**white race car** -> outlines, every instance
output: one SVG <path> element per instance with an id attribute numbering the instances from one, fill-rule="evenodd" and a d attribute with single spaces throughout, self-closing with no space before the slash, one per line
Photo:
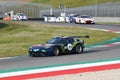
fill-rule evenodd
<path id="1" fill-rule="evenodd" d="M 81 15 L 83 16 L 79 16 L 75 18 L 75 23 L 86 24 L 95 24 L 94 18 L 90 17 L 92 16 L 85 15 Z"/>
<path id="2" fill-rule="evenodd" d="M 56 17 L 53 15 L 43 15 L 44 17 L 44 21 L 47 22 L 56 22 Z"/>
<path id="3" fill-rule="evenodd" d="M 18 21 L 16 20 L 20 21 L 19 20 L 25 21 L 28 20 L 28 19 L 26 15 L 22 13 L 18 13 L 15 15 L 13 15 L 13 20 Z"/>

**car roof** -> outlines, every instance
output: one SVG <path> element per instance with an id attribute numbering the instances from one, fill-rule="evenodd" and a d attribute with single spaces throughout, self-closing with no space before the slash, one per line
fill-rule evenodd
<path id="1" fill-rule="evenodd" d="M 24 14 L 22 13 L 15 13 L 18 14 Z"/>
<path id="2" fill-rule="evenodd" d="M 62 38 L 74 38 L 71 36 L 58 36 L 53 38 L 59 38 L 57 39 Z"/>

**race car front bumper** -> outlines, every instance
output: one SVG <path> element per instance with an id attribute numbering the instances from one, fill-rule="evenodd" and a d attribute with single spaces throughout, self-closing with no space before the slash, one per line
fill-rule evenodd
<path id="1" fill-rule="evenodd" d="M 39 56 L 49 56 L 53 54 L 53 51 L 52 50 L 48 50 L 42 49 L 43 50 L 38 49 L 40 50 L 34 49 L 30 49 L 29 48 L 28 53 L 31 57 L 32 55 Z"/>

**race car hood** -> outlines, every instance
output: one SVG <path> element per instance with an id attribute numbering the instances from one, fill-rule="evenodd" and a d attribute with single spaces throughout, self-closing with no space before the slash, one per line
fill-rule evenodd
<path id="1" fill-rule="evenodd" d="M 95 19 L 91 18 L 85 18 L 83 19 L 87 21 L 88 20 L 93 21 Z"/>
<path id="2" fill-rule="evenodd" d="M 35 47 L 39 47 L 43 48 L 50 47 L 56 44 L 37 44 L 35 45 L 30 46 L 33 48 Z"/>
<path id="3" fill-rule="evenodd" d="M 42 46 L 42 44 L 34 44 L 36 45 L 32 45 L 32 47 L 38 46 Z"/>

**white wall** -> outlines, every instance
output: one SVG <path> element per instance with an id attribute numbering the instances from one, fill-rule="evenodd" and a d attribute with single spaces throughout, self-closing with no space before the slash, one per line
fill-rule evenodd
<path id="1" fill-rule="evenodd" d="M 120 23 L 120 17 L 93 17 L 95 18 L 95 22 L 111 22 Z"/>

